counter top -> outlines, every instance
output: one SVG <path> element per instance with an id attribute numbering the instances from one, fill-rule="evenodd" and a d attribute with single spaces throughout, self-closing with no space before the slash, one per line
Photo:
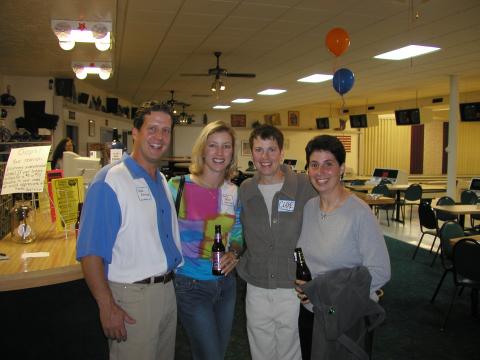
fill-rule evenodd
<path id="1" fill-rule="evenodd" d="M 67 239 L 65 232 L 57 232 L 55 229 L 55 224 L 51 223 L 49 216 L 49 209 L 41 211 L 37 209 L 35 226 L 36 224 L 37 237 L 35 241 L 29 244 L 22 244 L 13 241 L 10 234 L 0 241 L 0 253 L 4 253 L 10 258 L 7 260 L 0 260 L 0 291 L 18 290 L 55 284 L 84 278 L 80 264 L 75 258 L 76 252 L 76 239 L 74 231 L 69 231 Z M 22 253 L 49 252 L 49 257 L 29 258 L 22 259 Z"/>

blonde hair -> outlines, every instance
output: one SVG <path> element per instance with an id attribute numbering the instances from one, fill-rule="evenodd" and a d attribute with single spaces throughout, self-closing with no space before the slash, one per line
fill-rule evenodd
<path id="1" fill-rule="evenodd" d="M 214 133 L 225 132 L 229 134 L 232 140 L 232 158 L 225 171 L 225 179 L 229 180 L 237 174 L 237 164 L 236 141 L 236 136 L 233 129 L 222 121 L 216 121 L 210 123 L 205 126 L 196 140 L 193 146 L 191 158 L 191 164 L 189 168 L 191 174 L 199 176 L 203 173 L 205 164 L 204 157 L 204 152 L 207 142 L 208 137 Z"/>

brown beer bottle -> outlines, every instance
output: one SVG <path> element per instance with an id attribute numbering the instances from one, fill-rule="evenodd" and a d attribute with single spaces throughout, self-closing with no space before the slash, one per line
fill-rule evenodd
<path id="1" fill-rule="evenodd" d="M 311 281 L 312 280 L 312 276 L 310 271 L 305 261 L 304 255 L 302 249 L 303 248 L 296 248 L 294 254 L 294 256 L 296 264 L 296 278 L 299 280 L 307 281 Z"/>
<path id="2" fill-rule="evenodd" d="M 215 225 L 215 233 L 214 242 L 212 246 L 211 252 L 212 260 L 212 274 L 218 276 L 223 275 L 221 270 L 220 259 L 224 255 L 225 251 L 225 247 L 222 242 L 221 225 Z"/>
<path id="3" fill-rule="evenodd" d="M 75 234 L 78 239 L 78 234 L 79 230 L 80 222 L 81 215 L 83 204 L 82 202 L 79 202 L 78 205 L 77 220 L 75 224 Z"/>

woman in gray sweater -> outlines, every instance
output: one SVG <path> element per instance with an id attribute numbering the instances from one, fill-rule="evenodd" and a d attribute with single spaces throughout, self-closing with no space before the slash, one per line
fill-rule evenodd
<path id="1" fill-rule="evenodd" d="M 304 209 L 302 230 L 298 244 L 303 250 L 306 262 L 314 278 L 329 271 L 344 268 L 351 268 L 363 265 L 368 269 L 372 278 L 370 290 L 371 298 L 376 299 L 375 291 L 384 285 L 390 278 L 390 261 L 381 229 L 369 206 L 364 202 L 344 188 L 341 180 L 345 170 L 345 162 L 346 154 L 343 145 L 336 137 L 328 135 L 321 135 L 312 139 L 306 146 L 306 155 L 308 175 L 313 186 L 317 191 L 319 196 L 310 199 L 306 204 Z M 299 328 L 303 359 L 310 359 L 311 340 L 313 323 L 313 316 L 312 307 L 305 295 L 297 288 L 298 296 L 302 301 L 299 320 Z"/>

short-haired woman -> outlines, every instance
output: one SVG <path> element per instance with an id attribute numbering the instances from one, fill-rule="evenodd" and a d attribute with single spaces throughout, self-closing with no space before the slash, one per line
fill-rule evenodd
<path id="1" fill-rule="evenodd" d="M 307 202 L 304 208 L 302 230 L 298 244 L 303 250 L 306 262 L 314 278 L 329 271 L 344 268 L 351 268 L 363 265 L 369 270 L 372 280 L 370 289 L 371 297 L 376 298 L 375 291 L 384 285 L 390 278 L 390 261 L 381 229 L 369 206 L 364 202 L 344 188 L 341 180 L 345 171 L 345 165 L 346 153 L 342 143 L 336 137 L 328 135 L 321 135 L 310 140 L 306 147 L 306 160 L 309 178 L 318 195 Z M 310 359 L 311 343 L 313 327 L 313 317 L 312 306 L 301 289 L 297 287 L 298 295 L 302 302 L 299 319 L 299 330 L 302 353 L 302 360 Z M 297 284 L 305 283 L 297 280 Z"/>

